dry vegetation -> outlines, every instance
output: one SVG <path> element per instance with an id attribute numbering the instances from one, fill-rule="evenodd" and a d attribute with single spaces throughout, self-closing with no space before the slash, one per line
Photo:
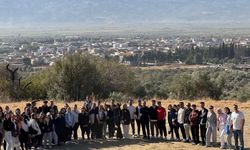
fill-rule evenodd
<path id="1" fill-rule="evenodd" d="M 154 140 L 146 141 L 137 139 L 133 139 L 131 140 L 124 140 L 118 141 L 114 140 L 112 141 L 108 140 L 102 141 L 84 141 L 84 142 L 80 140 L 79 143 L 75 144 L 68 145 L 63 147 L 58 147 L 55 149 L 65 149 L 69 150 L 74 149 L 74 150 L 87 149 L 99 149 L 118 150 L 122 150 L 129 149 L 138 150 L 142 149 L 147 150 L 164 150 L 168 149 L 183 150 L 188 150 L 190 149 L 195 150 L 199 150 L 205 147 L 198 146 L 194 146 L 190 144 L 186 143 L 178 142 L 174 142 L 159 140 Z M 227 106 L 231 108 L 232 108 L 233 104 L 238 104 L 240 108 L 240 110 L 244 112 L 245 114 L 246 121 L 246 125 L 244 130 L 245 134 L 244 133 L 245 141 L 245 145 L 247 148 L 250 147 L 250 121 L 249 123 L 250 117 L 250 102 L 242 103 L 238 101 L 230 100 L 212 101 L 214 100 L 206 100 L 206 104 L 207 106 L 212 105 L 216 108 L 215 109 L 223 108 Z M 7 105 L 14 109 L 18 107 L 22 109 L 25 107 L 26 102 L 22 101 L 24 102 L 10 103 L 0 103 L 1 107 L 5 107 Z M 179 102 L 175 100 L 165 100 L 167 101 L 163 101 L 163 105 L 165 108 L 170 104 L 176 104 Z M 71 106 L 75 105 L 73 104 L 78 104 L 78 106 L 82 106 L 83 102 L 74 102 L 68 104 Z M 62 107 L 64 106 L 64 102 L 57 102 L 58 107 Z M 194 103 L 198 105 L 200 101 L 196 100 L 198 101 L 185 101 L 185 103 L 188 102 Z M 209 150 L 216 149 L 220 149 L 218 148 L 206 148 Z M 42 104 L 42 102 L 38 102 L 38 106 Z"/>

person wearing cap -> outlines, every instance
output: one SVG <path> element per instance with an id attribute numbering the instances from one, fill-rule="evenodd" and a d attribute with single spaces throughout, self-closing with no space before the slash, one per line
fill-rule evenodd
<path id="1" fill-rule="evenodd" d="M 215 112 L 214 113 L 214 108 L 215 107 L 211 106 L 210 105 L 209 110 L 207 117 L 207 124 L 206 139 L 206 147 L 210 147 L 212 145 L 210 144 L 211 136 L 212 136 L 213 147 L 217 146 L 216 145 L 216 133 L 217 129 L 216 131 L 217 127 L 217 116 Z"/>
<path id="2" fill-rule="evenodd" d="M 193 139 L 193 144 L 199 144 L 199 112 L 196 108 L 196 106 L 194 103 L 192 106 L 192 111 L 189 116 L 189 119 L 191 127 L 191 131 Z"/>
<path id="3" fill-rule="evenodd" d="M 186 141 L 189 142 L 191 141 L 190 130 L 191 126 L 190 125 L 189 116 L 192 111 L 191 105 L 192 104 L 188 103 L 185 110 L 184 115 L 184 126 L 186 137 Z"/>
<path id="4" fill-rule="evenodd" d="M 201 102 L 200 105 L 201 108 L 200 113 L 200 132 L 202 145 L 205 145 L 206 137 L 206 127 L 207 117 L 208 111 L 205 107 L 205 103 L 203 102 Z"/>
<path id="5" fill-rule="evenodd" d="M 156 132 L 156 137 L 158 137 L 159 132 L 158 134 L 157 116 L 157 112 L 158 106 L 157 108 L 156 101 L 154 100 L 152 100 L 152 105 L 149 109 L 150 124 L 151 134 L 152 138 L 153 137 L 155 136 L 154 133 L 155 133 L 154 130 L 154 128 Z"/>
<path id="6" fill-rule="evenodd" d="M 38 139 L 41 134 L 41 130 L 37 121 L 36 122 L 37 117 L 36 114 L 32 113 L 31 116 L 31 118 L 29 122 L 28 123 L 29 129 L 29 133 L 31 136 L 31 140 L 34 147 L 37 148 L 39 147 L 38 142 L 39 139 Z"/>
<path id="7" fill-rule="evenodd" d="M 135 113 L 137 128 L 137 132 L 138 132 L 137 136 L 140 137 L 141 123 L 141 110 L 142 106 L 140 98 L 138 101 L 138 106 L 136 108 L 136 113 Z"/>
<path id="8" fill-rule="evenodd" d="M 129 100 L 129 103 L 127 109 L 129 110 L 130 116 L 130 122 L 132 130 L 132 134 L 134 138 L 135 134 L 135 117 L 136 109 L 133 105 L 133 100 L 131 100 L 133 99 Z"/>
<path id="9" fill-rule="evenodd" d="M 231 115 L 231 129 L 233 133 L 234 137 L 235 145 L 236 150 L 243 150 L 244 148 L 244 139 L 243 135 L 244 131 L 245 119 L 243 112 L 239 111 L 238 106 L 236 105 L 234 105 L 234 111 Z M 238 144 L 238 140 L 240 140 L 240 147 Z"/>
<path id="10" fill-rule="evenodd" d="M 44 147 L 46 148 L 49 147 L 47 148 L 52 148 L 52 141 L 53 125 L 52 120 L 50 112 L 48 112 L 45 117 L 44 123 L 45 123 L 44 129 L 43 142 Z"/>
<path id="11" fill-rule="evenodd" d="M 220 144 L 221 148 L 220 146 L 221 149 L 225 149 L 226 147 L 225 139 L 224 138 L 226 134 L 225 130 L 226 128 L 227 115 L 224 113 L 223 113 L 221 109 L 218 109 L 217 112 L 218 116 L 217 119 L 217 127 L 219 131 L 220 140 Z"/>
<path id="12" fill-rule="evenodd" d="M 162 138 L 164 133 L 164 137 L 167 138 L 166 122 L 166 111 L 164 107 L 163 108 L 160 101 L 158 102 L 157 115 L 157 122 L 158 128 L 160 132 L 160 135 Z"/>
<path id="13" fill-rule="evenodd" d="M 185 109 L 184 104 L 185 103 L 181 102 L 180 101 L 179 106 L 177 117 L 178 125 L 178 131 L 180 129 L 182 134 L 183 142 L 187 141 L 186 140 L 186 135 L 184 126 L 185 114 Z"/>

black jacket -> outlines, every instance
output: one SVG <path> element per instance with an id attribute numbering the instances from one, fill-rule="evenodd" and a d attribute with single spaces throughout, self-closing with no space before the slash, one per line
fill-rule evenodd
<path id="1" fill-rule="evenodd" d="M 157 108 L 159 107 L 155 106 L 156 107 L 151 106 L 149 109 L 149 114 L 150 120 L 156 120 L 157 122 Z"/>
<path id="2" fill-rule="evenodd" d="M 134 114 L 138 117 L 135 119 L 140 120 L 142 119 L 140 118 L 142 106 L 141 105 L 139 110 L 139 106 L 137 106 L 136 109 L 136 113 Z"/>
<path id="3" fill-rule="evenodd" d="M 200 124 L 202 125 L 206 125 L 207 119 L 208 110 L 205 108 L 204 107 L 204 111 L 200 110 L 199 114 Z"/>
<path id="4" fill-rule="evenodd" d="M 7 131 L 13 131 L 15 126 L 13 122 L 9 119 L 8 120 L 4 120 L 3 125 L 4 130 Z"/>
<path id="5" fill-rule="evenodd" d="M 192 111 L 192 109 L 190 107 L 189 109 L 185 109 L 184 123 L 185 124 L 190 124 L 190 122 L 189 118 L 190 114 Z"/>
<path id="6" fill-rule="evenodd" d="M 88 126 L 89 124 L 89 117 L 88 113 L 79 113 L 79 124 L 82 126 Z"/>
<path id="7" fill-rule="evenodd" d="M 128 109 L 123 109 L 122 112 L 122 116 L 121 116 L 123 123 L 123 124 L 128 125 L 129 125 L 130 121 L 130 113 Z"/>
<path id="8" fill-rule="evenodd" d="M 141 110 L 141 121 L 144 122 L 148 122 L 149 120 L 149 109 L 146 105 L 145 107 L 142 107 Z"/>

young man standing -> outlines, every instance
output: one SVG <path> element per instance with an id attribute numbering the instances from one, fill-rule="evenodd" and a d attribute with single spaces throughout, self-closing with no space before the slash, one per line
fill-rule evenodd
<path id="1" fill-rule="evenodd" d="M 193 109 L 189 116 L 189 119 L 191 127 L 191 131 L 193 139 L 193 144 L 198 144 L 199 142 L 199 112 L 196 108 L 196 105 L 194 104 L 193 103 L 192 108 Z"/>
<path id="2" fill-rule="evenodd" d="M 180 107 L 178 111 L 177 122 L 178 120 L 178 125 L 181 131 L 183 140 L 185 143 L 186 139 L 186 135 L 185 132 L 184 125 L 185 111 L 184 104 L 185 103 L 181 102 L 179 103 Z"/>
<path id="3" fill-rule="evenodd" d="M 141 101 L 139 98 L 138 102 L 138 106 L 136 108 L 136 117 L 137 129 L 138 135 L 136 136 L 140 137 L 140 133 L 141 123 L 141 112 L 142 104 L 141 106 Z"/>
<path id="4" fill-rule="evenodd" d="M 192 104 L 188 103 L 186 109 L 185 109 L 184 124 L 185 131 L 186 137 L 186 141 L 189 142 L 191 141 L 190 130 L 191 126 L 190 125 L 189 116 L 192 111 L 191 105 Z"/>
<path id="5" fill-rule="evenodd" d="M 235 141 L 235 148 L 238 150 L 243 150 L 244 148 L 244 141 L 243 134 L 244 130 L 245 120 L 244 114 L 240 111 L 238 110 L 238 106 L 236 105 L 234 105 L 234 111 L 231 115 L 231 129 L 233 132 L 234 137 Z M 240 147 L 239 149 L 238 140 L 240 140 Z"/>
<path id="6" fill-rule="evenodd" d="M 152 137 L 154 138 L 154 128 L 156 131 L 156 136 L 157 138 L 159 133 L 158 132 L 157 117 L 157 108 L 158 108 L 156 104 L 156 101 L 154 100 L 152 100 L 152 105 L 149 109 L 150 124 L 151 132 Z"/>
<path id="7" fill-rule="evenodd" d="M 161 103 L 159 100 L 158 104 L 157 113 L 157 117 L 158 127 L 160 131 L 160 136 L 162 137 L 164 133 L 164 137 L 167 138 L 166 123 L 166 112 L 165 107 L 164 109 L 161 105 Z"/>
<path id="8" fill-rule="evenodd" d="M 200 132 L 202 145 L 205 145 L 206 137 L 206 132 L 207 128 L 206 130 L 207 117 L 208 111 L 205 107 L 205 104 L 206 103 L 202 102 L 200 104 L 201 109 L 200 112 L 200 116 L 199 114 L 200 118 Z"/>
<path id="9" fill-rule="evenodd" d="M 130 121 L 132 130 L 132 134 L 134 138 L 135 132 L 135 117 L 136 109 L 133 105 L 133 100 L 129 100 L 129 106 L 126 108 L 129 110 L 130 116 Z"/>
<path id="10" fill-rule="evenodd" d="M 143 101 L 143 105 L 140 111 L 141 113 L 141 122 L 143 134 L 143 138 L 145 139 L 147 139 L 145 138 L 150 139 L 149 124 L 149 109 L 146 104 L 146 101 Z"/>

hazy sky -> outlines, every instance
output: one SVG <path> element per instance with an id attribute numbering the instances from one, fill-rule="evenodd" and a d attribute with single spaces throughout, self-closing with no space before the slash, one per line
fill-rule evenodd
<path id="1" fill-rule="evenodd" d="M 76 26 L 79 25 L 113 25 L 136 24 L 144 24 L 148 25 L 156 23 L 157 24 L 179 24 L 188 23 L 196 25 L 197 24 L 220 24 L 242 26 L 248 26 L 250 21 L 250 0 L 0 0 L 0 26 L 30 26 L 34 25 L 41 26 L 53 25 L 57 26 L 72 25 Z"/>

